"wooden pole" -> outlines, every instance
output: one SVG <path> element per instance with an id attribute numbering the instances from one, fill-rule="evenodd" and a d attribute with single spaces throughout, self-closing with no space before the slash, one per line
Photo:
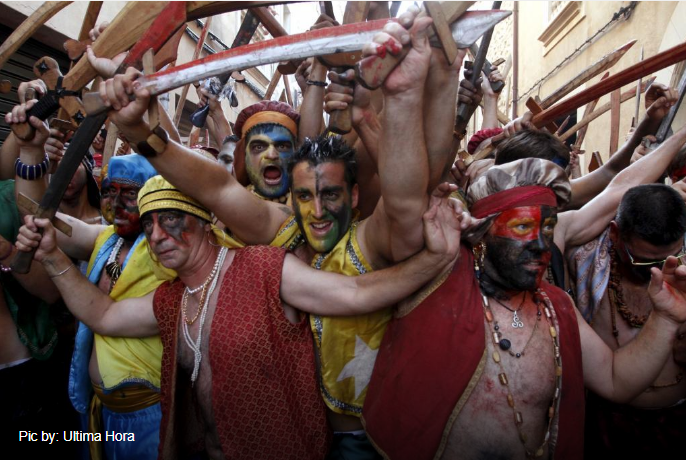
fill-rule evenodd
<path id="1" fill-rule="evenodd" d="M 580 150 L 581 145 L 585 137 L 588 128 L 588 124 L 579 129 L 574 148 Z M 589 115 L 594 111 L 600 99 L 596 99 L 587 104 L 582 119 L 586 118 Z M 609 77 L 610 73 L 606 72 L 600 80 L 603 80 Z M 637 91 L 640 92 L 640 88 L 637 84 Z"/>
<path id="2" fill-rule="evenodd" d="M 0 67 L 2 67 L 13 54 L 46 22 L 65 7 L 72 3 L 71 1 L 65 1 L 61 2 L 53 1 L 49 1 L 44 3 L 40 6 L 18 26 L 0 46 Z"/>
<path id="3" fill-rule="evenodd" d="M 283 75 L 283 80 L 284 84 L 287 103 L 292 107 L 293 107 L 293 103 L 290 85 L 288 76 L 287 75 Z"/>
<path id="4" fill-rule="evenodd" d="M 681 61 L 686 60 L 686 42 L 676 46 L 632 66 L 619 73 L 604 80 L 569 98 L 546 109 L 533 117 L 532 123 L 539 128 L 567 113 L 601 96 L 650 74 Z"/>
<path id="5" fill-rule="evenodd" d="M 597 118 L 611 109 L 611 103 L 609 102 L 595 110 L 580 121 L 564 133 L 560 138 L 561 141 L 564 141 L 573 135 L 577 131 L 584 127 Z M 632 88 L 626 91 L 621 94 L 620 102 L 622 103 L 635 97 L 636 93 L 636 88 Z M 655 79 L 655 77 L 653 77 L 642 83 L 641 88 L 641 92 L 644 92 L 647 88 Z"/>
<path id="6" fill-rule="evenodd" d="M 199 57 L 204 45 L 210 25 L 212 21 L 212 17 L 208 17 L 200 35 L 193 54 L 192 61 L 196 60 Z M 181 97 L 177 106 L 175 116 L 173 121 L 175 126 L 178 126 L 183 110 L 189 89 L 190 85 L 185 85 L 182 90 Z"/>
<path id="7" fill-rule="evenodd" d="M 632 40 L 626 44 L 607 54 L 590 66 L 585 69 L 573 78 L 556 90 L 549 96 L 545 98 L 540 102 L 540 106 L 545 109 L 549 107 L 556 102 L 560 100 L 572 91 L 591 79 L 614 66 L 629 49 L 635 44 L 636 40 Z"/>
<path id="8" fill-rule="evenodd" d="M 270 100 L 272 96 L 280 78 L 281 78 L 281 74 L 279 70 L 277 69 L 274 73 L 265 94 L 264 99 L 265 100 Z"/>
<path id="9" fill-rule="evenodd" d="M 619 139 L 620 112 L 621 98 L 621 89 L 617 89 L 611 92 L 610 110 L 611 114 L 609 156 L 611 157 L 618 147 Z"/>

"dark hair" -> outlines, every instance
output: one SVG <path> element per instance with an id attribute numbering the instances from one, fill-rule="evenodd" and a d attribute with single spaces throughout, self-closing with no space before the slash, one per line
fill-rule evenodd
<path id="1" fill-rule="evenodd" d="M 350 189 L 357 181 L 357 172 L 356 151 L 352 148 L 339 136 L 331 136 L 321 135 L 314 139 L 306 138 L 302 145 L 291 157 L 288 164 L 288 170 L 291 189 L 293 177 L 292 172 L 297 163 L 308 162 L 310 165 L 315 166 L 328 162 L 342 162 L 345 166 L 345 179 Z"/>
<path id="2" fill-rule="evenodd" d="M 231 142 L 238 143 L 240 139 L 239 139 L 237 135 L 234 134 L 226 136 L 223 140 L 222 145 L 227 144 L 225 143 Z"/>
<path id="3" fill-rule="evenodd" d="M 683 238 L 686 231 L 686 205 L 678 193 L 670 187 L 662 184 L 646 184 L 631 188 L 625 194 L 619 206 L 615 220 L 622 238 L 627 239 L 634 236 L 655 246 L 665 246 Z"/>
<path id="4" fill-rule="evenodd" d="M 568 148 L 558 138 L 544 131 L 527 130 L 523 130 L 516 133 L 497 146 L 495 150 L 495 164 L 499 165 L 526 158 L 538 158 L 554 162 L 563 169 L 566 168 L 570 160 L 570 153 Z"/>

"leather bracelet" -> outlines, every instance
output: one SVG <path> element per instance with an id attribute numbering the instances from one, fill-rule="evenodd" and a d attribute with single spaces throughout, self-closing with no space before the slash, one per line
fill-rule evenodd
<path id="1" fill-rule="evenodd" d="M 323 81 L 321 81 L 307 80 L 307 85 L 312 85 L 322 87 L 326 87 L 327 85 L 327 83 Z"/>
<path id="2" fill-rule="evenodd" d="M 46 152 L 44 159 L 41 163 L 33 165 L 25 165 L 18 157 L 15 161 L 15 174 L 22 179 L 31 181 L 32 180 L 37 180 L 43 177 L 47 173 L 49 166 L 50 161 L 48 156 Z"/>
<path id="3" fill-rule="evenodd" d="M 161 126 L 157 125 L 150 133 L 147 139 L 136 144 L 138 153 L 147 158 L 153 157 L 161 153 L 166 149 L 168 142 L 168 134 Z"/>

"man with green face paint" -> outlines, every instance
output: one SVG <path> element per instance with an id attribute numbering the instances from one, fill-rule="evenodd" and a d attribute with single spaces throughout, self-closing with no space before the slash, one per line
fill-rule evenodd
<path id="1" fill-rule="evenodd" d="M 292 229 L 300 229 L 307 245 L 292 246 L 296 255 L 317 269 L 353 276 L 380 269 L 411 255 L 402 253 L 412 239 L 423 242 L 420 221 L 428 206 L 428 190 L 428 176 L 395 164 L 395 159 L 380 155 L 378 168 L 382 181 L 382 197 L 370 217 L 359 221 L 357 210 L 359 192 L 354 151 L 337 138 L 320 137 L 306 142 L 290 161 L 289 168 L 282 176 L 289 175 L 295 217 L 289 208 L 257 197 L 241 185 L 217 162 L 200 161 L 191 151 L 172 141 L 148 159 L 168 181 L 212 211 L 245 244 L 269 244 Z M 310 317 L 320 376 L 320 390 L 328 409 L 329 423 L 337 435 L 330 458 L 380 458 L 366 437 L 360 418 L 375 360 L 391 311 L 387 309 L 372 314 L 343 318 L 334 318 L 314 315 Z M 419 156 L 426 157 L 422 122 L 408 130 L 406 117 L 393 116 L 399 113 L 412 113 L 421 107 L 431 54 L 426 32 L 431 20 L 425 18 L 417 21 L 409 31 L 404 30 L 405 43 L 412 43 L 409 53 L 386 81 L 384 89 L 386 116 L 382 124 L 385 134 Z M 150 98 L 145 90 L 135 88 L 134 80 L 138 73 L 132 68 L 122 79 L 109 80 L 102 85 L 100 95 L 108 102 L 111 95 L 118 95 L 110 116 L 134 146 L 150 137 L 150 128 L 142 118 Z M 253 151 L 252 146 L 265 131 L 257 131 L 265 117 L 260 112 L 237 125 L 236 131 L 243 134 L 247 161 Z M 276 179 L 275 174 L 257 162 L 253 171 L 257 179 Z M 135 92 L 136 100 L 131 102 L 124 96 Z M 396 180 L 401 187 L 386 187 Z M 439 192 L 450 193 L 447 186 Z M 401 27 L 395 22 L 388 27 Z"/>
<path id="2" fill-rule="evenodd" d="M 262 101 L 246 108 L 238 115 L 235 126 L 236 133 L 241 139 L 236 148 L 235 161 L 235 169 L 238 180 L 260 198 L 283 203 L 287 203 L 289 182 L 286 166 L 290 157 L 293 153 L 297 136 L 299 116 L 288 104 L 276 101 Z"/>

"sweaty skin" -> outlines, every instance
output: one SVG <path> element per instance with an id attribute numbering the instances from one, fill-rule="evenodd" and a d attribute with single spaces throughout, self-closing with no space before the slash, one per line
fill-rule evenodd
<path id="1" fill-rule="evenodd" d="M 288 192 L 289 182 L 287 168 L 288 161 L 293 153 L 294 140 L 291 132 L 281 125 L 274 124 L 266 127 L 258 125 L 248 133 L 246 145 L 246 171 L 249 179 L 258 193 L 267 198 L 276 198 L 284 195 Z"/>
<path id="2" fill-rule="evenodd" d="M 292 192 L 292 199 L 296 220 L 309 245 L 318 253 L 326 253 L 333 249 L 349 228 L 352 218 L 353 202 L 351 192 L 346 184 L 344 176 L 345 172 L 343 164 L 339 163 L 324 163 L 314 167 L 307 163 L 300 163 L 294 168 L 293 173 L 295 181 L 298 185 Z"/>
<path id="3" fill-rule="evenodd" d="M 493 285 L 496 291 L 533 291 L 539 286 L 545 274 L 551 258 L 551 248 L 553 243 L 554 229 L 557 220 L 555 208 L 547 206 L 528 206 L 511 209 L 503 212 L 495 219 L 491 230 L 485 239 L 486 247 L 484 278 L 487 283 Z"/>

